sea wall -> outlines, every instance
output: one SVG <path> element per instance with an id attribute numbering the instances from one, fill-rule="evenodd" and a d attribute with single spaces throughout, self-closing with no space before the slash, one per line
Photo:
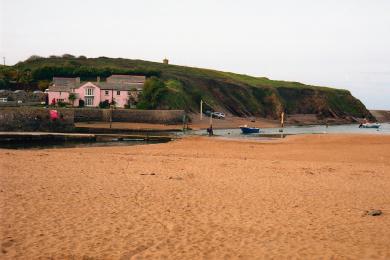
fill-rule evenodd
<path id="1" fill-rule="evenodd" d="M 50 109 L 41 108 L 25 107 L 19 107 L 17 108 L 0 108 L 0 131 L 39 131 L 62 132 L 71 132 L 74 128 L 74 111 L 66 109 L 52 109 L 58 111 L 58 118 L 54 120 L 50 118 Z"/>
<path id="2" fill-rule="evenodd" d="M 0 107 L 0 131 L 33 131 L 70 132 L 74 130 L 74 122 L 85 122 L 90 121 L 105 122 L 109 122 L 111 118 L 113 122 L 155 123 L 166 124 L 174 124 L 181 123 L 185 112 L 182 110 L 140 110 L 118 109 L 111 110 L 109 109 L 94 109 L 82 108 L 78 109 L 70 108 L 54 108 L 16 107 Z M 50 117 L 50 110 L 58 110 L 58 119 L 52 120 Z"/>
<path id="3" fill-rule="evenodd" d="M 109 122 L 111 117 L 113 122 L 126 122 L 145 123 L 149 123 L 172 124 L 181 123 L 183 119 L 183 115 L 185 114 L 184 110 L 146 110 L 124 109 L 117 109 L 109 110 L 111 109 L 83 108 L 75 108 L 74 111 L 75 118 L 75 122 L 83 122 L 92 121 Z"/>

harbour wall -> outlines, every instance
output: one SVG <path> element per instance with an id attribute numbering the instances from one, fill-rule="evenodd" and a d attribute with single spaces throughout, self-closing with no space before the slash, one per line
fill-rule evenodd
<path id="1" fill-rule="evenodd" d="M 62 132 L 69 132 L 74 130 L 74 111 L 66 109 L 51 109 L 28 107 L 8 107 L 6 108 L 0 108 L 0 131 L 39 131 Z M 50 115 L 50 110 L 56 110 L 59 118 L 52 119 Z"/>
<path id="2" fill-rule="evenodd" d="M 72 132 L 75 127 L 74 122 L 87 122 L 91 121 L 100 122 L 108 122 L 111 120 L 114 122 L 154 123 L 165 124 L 176 124 L 181 123 L 185 114 L 184 110 L 147 110 L 111 109 L 67 108 L 46 108 L 24 107 L 8 107 L 4 108 L 0 107 L 0 131 L 39 131 L 62 132 Z M 50 110 L 56 110 L 58 113 L 58 118 L 53 120 L 50 116 Z"/>
<path id="3" fill-rule="evenodd" d="M 111 109 L 79 108 L 75 108 L 74 111 L 75 118 L 75 122 L 86 122 L 91 121 L 104 122 L 108 122 L 112 119 L 113 122 L 123 122 L 146 123 L 173 124 L 183 123 L 182 122 L 185 114 L 184 110 L 147 110 L 125 109 L 117 109 L 109 110 Z"/>

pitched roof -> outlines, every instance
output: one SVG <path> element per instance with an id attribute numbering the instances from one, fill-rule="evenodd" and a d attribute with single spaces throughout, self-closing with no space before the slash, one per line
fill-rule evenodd
<path id="1" fill-rule="evenodd" d="M 62 86 L 52 85 L 50 86 L 49 87 L 49 91 L 54 92 L 71 92 L 71 89 L 76 88 L 72 86 Z"/>
<path id="2" fill-rule="evenodd" d="M 135 88 L 136 89 L 141 89 L 143 88 L 143 84 L 136 83 L 126 84 L 122 84 L 107 82 L 96 82 L 92 84 L 99 86 L 102 90 L 118 90 L 129 91 Z"/>
<path id="3" fill-rule="evenodd" d="M 111 75 L 111 76 L 107 78 L 107 82 L 115 82 L 132 83 L 144 83 L 146 79 L 146 77 L 145 76 L 129 75 Z"/>
<path id="4" fill-rule="evenodd" d="M 126 84 L 109 82 L 90 82 L 94 85 L 98 87 L 102 90 L 108 90 L 125 91 L 129 91 L 134 89 L 140 90 L 143 88 L 143 84 L 139 83 L 130 83 Z M 83 82 L 78 86 L 77 87 L 71 86 L 61 86 L 53 85 L 49 86 L 49 91 L 54 92 L 71 92 L 73 88 L 78 88 L 84 85 L 89 82 L 87 82 Z"/>

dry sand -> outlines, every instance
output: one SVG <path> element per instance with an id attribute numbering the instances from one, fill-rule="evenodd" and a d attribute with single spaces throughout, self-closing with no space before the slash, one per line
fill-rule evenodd
<path id="1" fill-rule="evenodd" d="M 41 150 L 30 151 L 0 150 L 1 259 L 118 259 L 167 258 L 171 259 L 230 258 L 257 259 L 280 258 L 390 259 L 390 136 L 346 135 L 313 135 L 309 136 L 294 136 L 275 142 L 241 142 L 202 137 L 192 137 L 165 144 L 139 146 Z M 384 214 L 375 217 L 364 215 L 365 210 L 381 209 Z"/>

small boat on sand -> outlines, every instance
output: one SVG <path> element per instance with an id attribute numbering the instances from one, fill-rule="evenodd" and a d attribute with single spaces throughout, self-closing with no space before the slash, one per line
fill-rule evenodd
<path id="1" fill-rule="evenodd" d="M 378 129 L 381 125 L 378 123 L 363 123 L 359 125 L 359 128 L 374 128 Z"/>
<path id="2" fill-rule="evenodd" d="M 243 134 L 246 134 L 259 133 L 260 129 L 260 128 L 253 127 L 249 127 L 246 125 L 242 126 L 240 126 L 240 128 Z"/>

